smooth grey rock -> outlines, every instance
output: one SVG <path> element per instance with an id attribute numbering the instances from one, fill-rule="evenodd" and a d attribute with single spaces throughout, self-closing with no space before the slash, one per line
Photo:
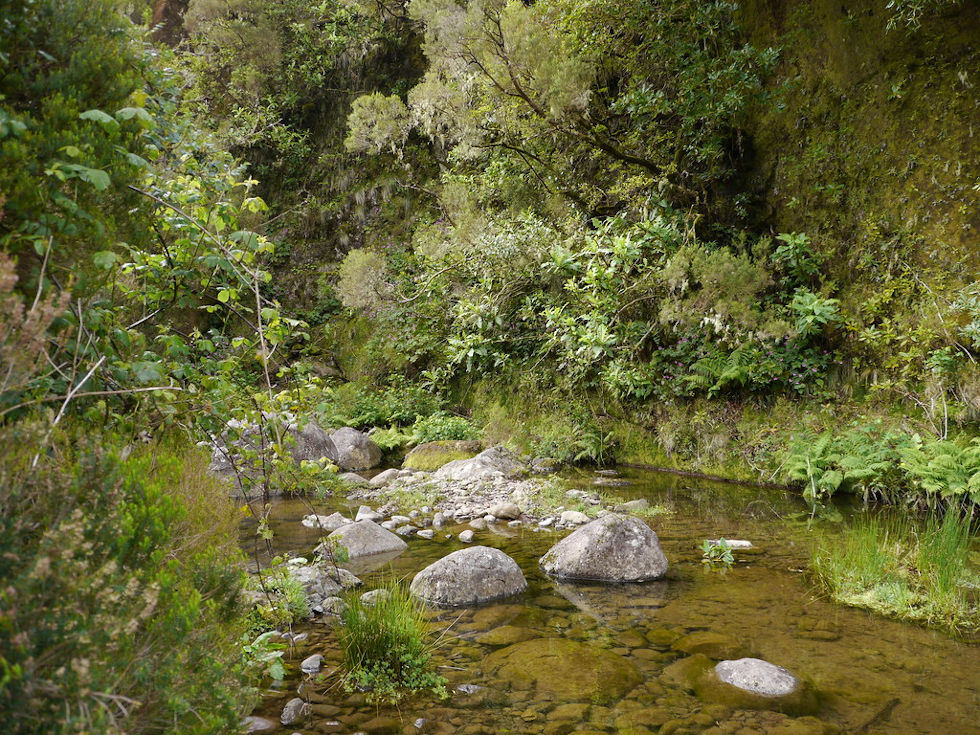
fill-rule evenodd
<path id="1" fill-rule="evenodd" d="M 419 537 L 430 540 L 434 538 L 435 532 L 431 529 L 425 529 L 419 531 L 416 535 Z"/>
<path id="2" fill-rule="evenodd" d="M 361 602 L 366 605 L 373 606 L 379 601 L 388 597 L 390 594 L 389 590 L 383 588 L 379 588 L 363 593 L 360 597 Z"/>
<path id="3" fill-rule="evenodd" d="M 499 519 L 508 520 L 512 520 L 520 518 L 521 514 L 520 508 L 513 502 L 503 502 L 495 505 L 490 508 L 489 513 Z"/>
<path id="4" fill-rule="evenodd" d="M 412 520 L 409 516 L 401 515 L 392 515 L 390 519 L 398 525 L 403 525 L 408 523 Z"/>
<path id="5" fill-rule="evenodd" d="M 508 527 L 514 528 L 519 527 L 522 525 L 522 521 L 518 520 L 512 520 L 507 523 Z"/>
<path id="6" fill-rule="evenodd" d="M 371 478 L 369 482 L 372 486 L 379 487 L 386 485 L 395 480 L 401 478 L 401 472 L 397 469 L 393 468 L 384 471 Z"/>
<path id="7" fill-rule="evenodd" d="M 305 673 L 315 673 L 319 671 L 322 666 L 324 658 L 321 654 L 313 654 L 302 661 L 300 669 Z"/>
<path id="8" fill-rule="evenodd" d="M 577 579 L 610 582 L 638 582 L 657 579 L 665 575 L 668 565 L 655 532 L 639 519 L 610 513 L 581 527 L 555 545 L 540 559 L 540 566 L 547 574 L 564 579 Z"/>
<path id="9" fill-rule="evenodd" d="M 648 500 L 644 498 L 629 501 L 616 505 L 614 509 L 617 512 L 635 513 L 644 511 L 649 509 L 650 505 Z"/>
<path id="10" fill-rule="evenodd" d="M 338 512 L 329 515 L 313 514 L 303 518 L 302 523 L 305 527 L 317 529 L 329 533 L 346 524 L 352 523 L 351 519 L 347 518 Z"/>
<path id="11" fill-rule="evenodd" d="M 361 505 L 358 510 L 355 517 L 355 521 L 369 520 L 375 522 L 380 522 L 384 518 L 382 514 L 377 512 L 368 506 L 364 505 Z"/>
<path id="12" fill-rule="evenodd" d="M 338 479 L 348 484 L 355 485 L 368 485 L 368 480 L 362 476 L 354 472 L 345 472 L 338 475 Z"/>
<path id="13" fill-rule="evenodd" d="M 302 584 L 308 602 L 311 608 L 322 607 L 325 599 L 338 595 L 345 590 L 360 584 L 360 580 L 348 571 L 344 569 L 335 569 L 332 565 L 326 564 L 301 565 L 287 565 L 289 575 Z"/>
<path id="14" fill-rule="evenodd" d="M 410 536 L 415 534 L 419 530 L 416 526 L 409 524 L 405 524 L 400 526 L 395 529 L 395 533 L 402 536 Z"/>
<path id="15" fill-rule="evenodd" d="M 514 595 L 524 591 L 527 586 L 526 579 L 516 562 L 500 550 L 483 546 L 476 546 L 454 552 L 423 569 L 413 579 L 410 589 L 412 594 L 426 602 L 449 606 L 474 605 Z"/>
<path id="16" fill-rule="evenodd" d="M 389 519 L 390 520 L 383 521 L 380 525 L 385 529 L 390 531 L 394 531 L 401 525 L 397 521 Z"/>
<path id="17" fill-rule="evenodd" d="M 445 515 L 441 512 L 437 512 L 434 516 L 432 520 L 432 524 L 434 528 L 439 529 L 446 525 L 447 520 Z"/>
<path id="18" fill-rule="evenodd" d="M 281 712 L 280 721 L 285 726 L 296 724 L 303 721 L 312 711 L 310 705 L 301 698 L 296 697 L 288 701 Z"/>
<path id="19" fill-rule="evenodd" d="M 407 548 L 405 542 L 394 534 L 370 520 L 364 520 L 343 526 L 330 534 L 328 539 L 347 549 L 348 556 L 352 559 L 360 557 L 399 552 Z"/>
<path id="20" fill-rule="evenodd" d="M 721 681 L 753 694 L 769 697 L 781 697 L 793 694 L 802 684 L 791 672 L 784 668 L 756 658 L 740 658 L 742 659 L 720 661 L 715 667 L 715 672 Z"/>
<path id="21" fill-rule="evenodd" d="M 487 527 L 487 522 L 485 518 L 478 518 L 470 521 L 469 524 L 470 527 L 476 530 L 485 530 Z"/>
<path id="22" fill-rule="evenodd" d="M 560 523 L 566 525 L 579 525 L 586 524 L 591 520 L 588 515 L 579 511 L 569 510 L 561 513 L 560 519 Z"/>
<path id="23" fill-rule="evenodd" d="M 470 459 L 455 460 L 444 465 L 434 472 L 433 479 L 440 480 L 471 481 L 492 479 L 496 477 L 514 477 L 518 476 L 526 471 L 526 466 L 521 460 L 508 450 L 503 447 L 497 446 L 486 450 Z"/>
<path id="24" fill-rule="evenodd" d="M 382 454 L 380 449 L 365 433 L 349 427 L 344 427 L 331 434 L 330 438 L 336 448 L 336 464 L 343 470 L 355 470 L 370 469 L 380 464 Z"/>
<path id="25" fill-rule="evenodd" d="M 249 476 L 259 477 L 259 471 L 248 468 L 242 457 L 243 452 L 258 452 L 275 433 L 270 425 L 262 431 L 259 424 L 233 420 L 228 422 L 223 433 L 211 442 L 212 455 L 208 470 L 214 474 L 234 478 L 237 486 L 239 482 L 237 471 Z M 312 421 L 303 423 L 295 417 L 286 415 L 279 418 L 282 436 L 286 451 L 293 462 L 330 460 L 337 462 L 338 451 L 329 434 Z M 275 494 L 279 492 L 278 488 L 270 486 L 269 491 Z M 272 421 L 275 417 L 267 414 L 263 421 Z"/>
<path id="26" fill-rule="evenodd" d="M 733 539 L 724 539 L 729 548 L 733 550 L 746 550 L 755 548 L 752 542 L 747 540 Z M 722 539 L 708 539 L 708 544 L 711 546 L 719 546 Z"/>
<path id="27" fill-rule="evenodd" d="M 247 716 L 242 723 L 246 733 L 250 733 L 263 732 L 276 729 L 278 727 L 273 721 L 257 716 Z"/>
<path id="28" fill-rule="evenodd" d="M 461 542 L 466 543 L 472 543 L 475 534 L 473 530 L 468 529 L 461 532 L 458 537 Z"/>
<path id="29" fill-rule="evenodd" d="M 554 524 L 555 519 L 551 515 L 539 521 L 537 525 L 540 527 L 545 528 L 549 527 Z"/>

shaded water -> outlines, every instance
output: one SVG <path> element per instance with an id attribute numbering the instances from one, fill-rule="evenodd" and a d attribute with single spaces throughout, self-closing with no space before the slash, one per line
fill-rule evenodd
<path id="1" fill-rule="evenodd" d="M 340 662 L 330 618 L 296 629 L 309 634 L 290 657 L 290 674 L 280 690 L 269 692 L 255 714 L 277 723 L 282 707 L 300 688 L 315 710 L 303 725 L 277 728 L 284 733 L 426 732 L 477 735 L 481 733 L 571 733 L 779 733 L 789 735 L 828 733 L 980 733 L 980 648 L 935 631 L 886 620 L 819 599 L 803 573 L 814 532 L 792 519 L 805 511 L 798 497 L 775 490 L 724 484 L 635 470 L 623 471 L 633 485 L 608 489 L 619 497 L 644 497 L 675 512 L 650 519 L 671 564 L 666 580 L 643 585 L 609 586 L 557 584 L 538 571 L 537 560 L 561 536 L 522 528 L 478 532 L 476 543 L 498 547 L 518 561 L 530 585 L 524 596 L 475 609 L 432 612 L 436 627 L 445 630 L 436 658 L 453 691 L 450 699 L 422 698 L 402 703 L 399 709 L 371 706 L 362 694 L 347 695 L 329 674 Z M 722 702 L 696 696 L 671 664 L 697 652 L 715 659 L 750 655 L 782 665 L 812 684 L 821 697 L 813 715 L 794 717 L 775 712 L 734 709 Z M 432 541 L 410 538 L 408 550 L 384 569 L 364 576 L 366 590 L 391 577 L 410 579 L 422 567 L 463 545 L 440 538 L 463 528 L 446 528 Z M 276 552 L 309 556 L 318 534 L 299 523 L 309 506 L 297 500 L 279 500 L 273 509 Z M 737 564 L 724 574 L 704 569 L 697 546 L 702 539 L 721 537 L 751 539 L 760 553 L 736 553 Z M 500 661 L 502 647 L 517 641 L 545 639 L 526 661 Z M 314 652 L 325 655 L 324 682 L 299 674 L 299 661 Z M 625 668 L 609 670 L 593 661 L 596 649 L 614 653 L 613 660 L 630 662 Z M 592 476 L 581 476 L 581 487 L 595 491 Z M 316 505 L 318 511 L 340 507 L 330 502 Z"/>

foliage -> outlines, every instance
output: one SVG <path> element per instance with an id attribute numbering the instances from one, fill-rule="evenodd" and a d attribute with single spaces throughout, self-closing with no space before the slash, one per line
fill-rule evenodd
<path id="1" fill-rule="evenodd" d="M 811 555 L 811 564 L 816 577 L 834 599 L 845 604 L 868 608 L 884 615 L 954 629 L 980 627 L 980 612 L 968 588 L 980 580 L 969 568 L 970 518 L 960 516 L 955 510 L 947 512 L 941 521 L 932 515 L 925 523 L 915 522 L 907 517 L 865 517 L 845 527 L 842 538 L 827 539 L 816 545 Z"/>
<path id="2" fill-rule="evenodd" d="M 725 538 L 721 538 L 716 541 L 706 539 L 699 548 L 702 552 L 702 563 L 709 566 L 720 565 L 724 567 L 730 567 L 734 562 L 734 557 L 730 546 Z"/>
<path id="3" fill-rule="evenodd" d="M 800 435 L 791 445 L 785 458 L 784 471 L 787 478 L 802 485 L 805 497 L 813 504 L 825 503 L 839 490 L 862 494 L 866 499 L 875 498 L 936 507 L 976 504 L 980 498 L 980 440 L 949 439 L 923 441 L 920 436 L 882 430 L 874 425 L 853 427 L 842 433 L 826 432 L 818 436 Z"/>
<path id="4" fill-rule="evenodd" d="M 907 29 L 917 29 L 921 24 L 923 16 L 938 12 L 947 8 L 959 5 L 962 0 L 889 0 L 886 6 L 891 13 L 887 24 L 889 29 L 903 26 Z"/>
<path id="5" fill-rule="evenodd" d="M 445 679 L 432 670 L 432 644 L 428 641 L 429 627 L 422 605 L 399 584 L 384 586 L 385 594 L 378 596 L 372 605 L 364 604 L 358 595 L 351 595 L 341 616 L 342 627 L 337 631 L 344 658 L 344 686 L 350 690 L 356 688 L 367 689 L 371 698 L 376 701 L 396 701 L 407 693 L 432 692 L 441 697 L 446 697 Z"/>
<path id="6" fill-rule="evenodd" d="M 309 618 L 311 614 L 303 584 L 289 573 L 290 563 L 277 558 L 273 560 L 273 565 L 266 573 L 256 578 L 253 583 L 257 591 L 262 593 L 264 600 L 257 602 L 253 610 L 251 628 L 253 632 L 288 628 L 296 623 Z"/>
<path id="7" fill-rule="evenodd" d="M 46 460 L 35 465 L 31 458 L 46 426 L 23 422 L 3 433 L 0 539 L 2 597 L 0 710 L 8 733 L 102 732 L 207 733 L 237 727 L 247 695 L 245 666 L 238 641 L 243 632 L 238 596 L 242 585 L 235 513 L 222 484 L 202 472 L 201 459 L 184 445 L 124 449 L 115 436 L 61 436 L 51 447 Z"/>
<path id="8" fill-rule="evenodd" d="M 469 420 L 461 416 L 455 416 L 444 411 L 440 411 L 425 417 L 419 417 L 411 429 L 411 441 L 415 444 L 421 444 L 426 442 L 444 440 L 470 440 L 479 438 L 480 432 Z"/>

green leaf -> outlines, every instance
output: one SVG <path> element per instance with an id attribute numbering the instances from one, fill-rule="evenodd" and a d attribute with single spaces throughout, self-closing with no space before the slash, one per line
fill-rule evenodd
<path id="1" fill-rule="evenodd" d="M 143 129 L 151 129 L 155 126 L 155 122 L 148 112 L 144 108 L 134 107 L 126 107 L 116 111 L 116 118 L 127 121 L 135 118 Z"/>
<path id="2" fill-rule="evenodd" d="M 98 109 L 91 109 L 79 114 L 80 119 L 93 121 L 110 128 L 118 127 L 119 125 L 118 121 L 110 115 Z"/>
<path id="3" fill-rule="evenodd" d="M 118 259 L 117 255 L 111 251 L 98 251 L 93 256 L 93 261 L 96 266 L 104 270 L 109 270 L 114 266 Z"/>

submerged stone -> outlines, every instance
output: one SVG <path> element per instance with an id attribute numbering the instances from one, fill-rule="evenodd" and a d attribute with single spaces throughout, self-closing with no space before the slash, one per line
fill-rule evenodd
<path id="1" fill-rule="evenodd" d="M 549 695 L 563 702 L 583 702 L 602 703 L 617 701 L 642 681 L 641 675 L 632 663 L 617 654 L 582 643 L 560 638 L 539 638 L 514 644 L 491 654 L 484 661 L 484 673 L 506 683 L 513 689 L 533 689 L 538 697 Z"/>
<path id="2" fill-rule="evenodd" d="M 741 644 L 731 636 L 711 631 L 697 631 L 682 637 L 672 644 L 674 649 L 690 655 L 702 654 L 715 659 L 732 658 L 742 655 L 744 650 Z"/>
<path id="3" fill-rule="evenodd" d="M 801 682 L 787 669 L 756 658 L 743 658 L 736 660 L 720 661 L 715 667 L 715 673 L 721 681 L 748 692 L 769 697 L 780 697 L 790 695 L 801 686 Z"/>

